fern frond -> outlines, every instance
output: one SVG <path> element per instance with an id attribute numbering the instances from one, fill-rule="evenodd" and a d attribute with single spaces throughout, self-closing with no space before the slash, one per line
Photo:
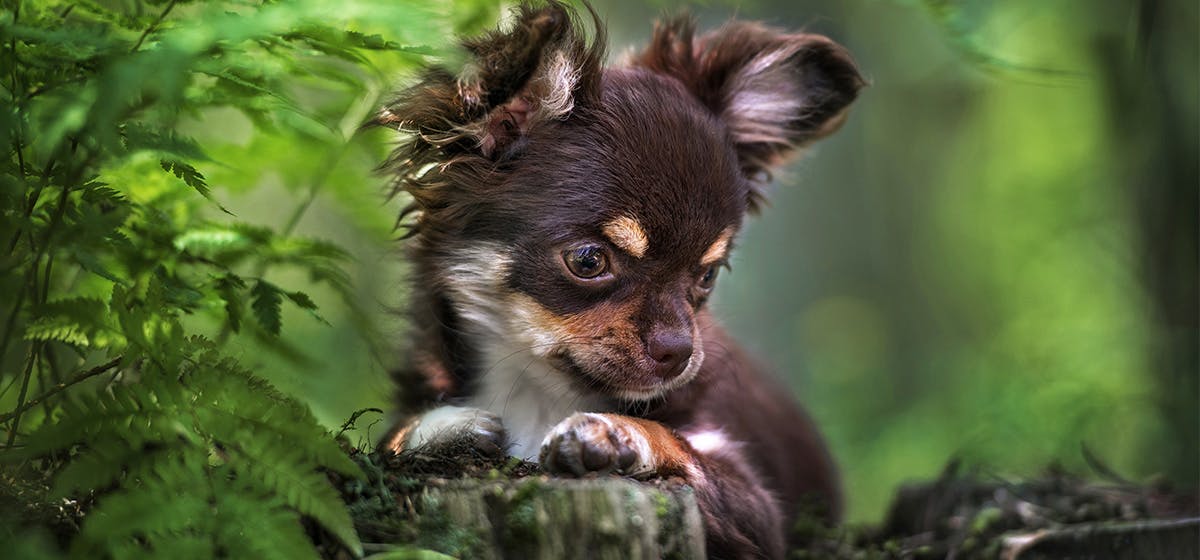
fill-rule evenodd
<path id="1" fill-rule="evenodd" d="M 195 490 L 209 487 L 210 477 L 205 469 L 205 458 L 200 449 L 174 456 L 171 460 L 154 462 L 152 471 L 144 479 L 126 485 L 120 490 L 102 497 L 87 518 L 79 536 L 73 543 L 72 552 L 74 557 L 94 557 L 102 555 L 105 550 L 119 549 L 135 539 L 152 540 L 155 536 L 170 533 L 184 533 L 198 529 L 212 520 L 211 496 L 209 492 L 199 492 Z"/>
<path id="2" fill-rule="evenodd" d="M 229 328 L 234 332 L 239 331 L 244 311 L 243 301 L 239 294 L 245 287 L 245 283 L 240 276 L 228 273 L 216 279 L 215 284 L 218 294 L 223 302 Z"/>
<path id="3" fill-rule="evenodd" d="M 216 543 L 211 535 L 205 534 L 198 529 L 194 529 L 195 533 L 180 534 L 176 532 L 165 535 L 153 535 L 149 538 L 129 539 L 115 543 L 112 547 L 112 557 L 123 560 L 158 560 L 162 559 L 183 560 L 189 559 L 202 560 L 220 557 Z"/>
<path id="4" fill-rule="evenodd" d="M 149 442 L 165 443 L 183 439 L 195 441 L 198 437 L 193 426 L 188 423 L 182 387 L 165 383 L 116 385 L 107 393 L 87 394 L 65 399 L 62 405 L 63 416 L 58 421 L 45 423 L 27 442 L 30 453 L 43 453 L 71 447 L 77 443 L 106 438 L 119 438 L 135 449 Z"/>
<path id="5" fill-rule="evenodd" d="M 0 235 L 10 250 L 0 261 L 0 293 L 15 297 L 0 362 L 17 363 L 16 349 L 46 349 L 20 389 L 22 405 L 8 413 L 11 444 L 2 457 L 36 457 L 59 469 L 52 486 L 59 496 L 90 495 L 98 499 L 73 545 L 76 557 L 194 557 L 315 558 L 300 520 L 309 516 L 357 553 L 360 548 L 343 506 L 322 472 L 362 475 L 307 408 L 216 352 L 212 342 L 188 336 L 189 314 L 223 307 L 231 329 L 249 333 L 245 338 L 296 362 L 305 359 L 296 342 L 279 337 L 285 300 L 321 319 L 309 288 L 282 287 L 260 277 L 277 267 L 307 272 L 314 281 L 332 286 L 352 308 L 359 300 L 344 269 L 349 254 L 331 243 L 282 235 L 270 227 L 204 222 L 208 201 L 222 188 L 248 189 L 270 174 L 289 184 L 310 183 L 307 167 L 275 163 L 298 153 L 317 154 L 332 167 L 346 150 L 362 151 L 353 131 L 383 87 L 378 50 L 421 56 L 434 50 L 409 44 L 442 44 L 448 35 L 405 23 L 434 21 L 436 11 L 421 4 L 355 0 L 336 6 L 324 1 L 240 2 L 48 0 L 21 3 L 20 18 L 0 16 L 0 34 L 10 45 L 4 79 L 12 101 L 0 113 L 0 143 L 9 153 L 0 175 Z M 217 109 L 248 114 L 249 158 L 230 162 L 235 140 L 225 136 L 202 145 L 181 128 L 181 115 L 203 125 L 189 128 L 204 139 Z M 109 383 L 76 381 L 49 387 L 72 349 L 86 361 L 99 355 L 122 356 Z M 398 41 L 342 29 L 362 27 L 366 15 L 373 20 L 367 28 L 405 28 Z M 205 167 L 211 148 L 227 165 Z M 35 406 L 48 411 L 20 422 Z"/>
<path id="6" fill-rule="evenodd" d="M 248 558 L 288 560 L 315 560 L 319 558 L 304 532 L 295 512 L 285 507 L 269 494 L 264 494 L 242 481 L 241 477 L 225 477 L 215 484 L 215 506 L 221 516 L 238 521 L 237 523 L 219 523 L 215 536 L 222 549 L 237 551 Z M 355 550 L 356 555 L 361 555 L 361 548 Z"/>
<path id="7" fill-rule="evenodd" d="M 304 466 L 309 464 L 303 452 L 290 447 L 286 441 L 280 441 L 274 444 L 265 444 L 262 439 L 253 439 L 231 448 L 236 455 L 229 461 L 242 477 L 240 481 L 262 494 L 280 496 L 287 505 L 316 520 L 351 550 L 361 553 L 361 544 L 355 532 L 353 522 L 338 492 L 334 489 L 325 475 Z"/>
<path id="8" fill-rule="evenodd" d="M 281 329 L 281 316 L 282 292 L 279 288 L 268 282 L 260 280 L 252 290 L 252 308 L 259 324 L 270 334 L 278 335 Z"/>
<path id="9" fill-rule="evenodd" d="M 269 229 L 243 224 L 225 224 L 207 223 L 187 229 L 174 238 L 172 243 L 176 249 L 207 258 L 212 261 L 219 262 L 227 266 L 234 266 L 242 259 L 267 253 L 274 235 Z"/>
<path id="10" fill-rule="evenodd" d="M 195 161 L 205 161 L 209 159 L 205 152 L 195 141 L 172 130 L 162 129 L 145 122 L 130 122 L 119 127 L 125 149 L 131 152 L 149 151 L 164 158 L 163 164 L 164 170 L 173 171 L 167 167 L 166 162 L 174 163 L 184 159 Z M 180 163 L 185 167 L 198 175 L 190 165 Z M 177 177 L 184 178 L 177 172 Z"/>
<path id="11" fill-rule="evenodd" d="M 81 347 L 91 346 L 98 339 L 105 344 L 121 338 L 120 333 L 110 321 L 107 303 L 97 299 L 83 298 L 68 298 L 47 303 L 34 310 L 35 318 L 26 325 L 24 336 L 25 340 L 56 341 Z"/>
<path id="12" fill-rule="evenodd" d="M 31 341 L 54 341 L 81 347 L 86 347 L 90 345 L 90 339 L 80 326 L 72 323 L 66 323 L 55 321 L 51 319 L 41 319 L 27 325 L 24 338 Z"/>
<path id="13" fill-rule="evenodd" d="M 364 477 L 357 464 L 350 460 L 317 422 L 310 410 L 279 392 L 267 382 L 259 378 L 239 374 L 235 364 L 227 361 L 219 361 L 197 382 L 207 385 L 202 391 L 206 398 L 198 400 L 194 414 L 199 421 L 214 438 L 223 441 L 242 442 L 252 439 L 267 442 L 283 442 L 306 461 L 352 477 Z"/>
<path id="14" fill-rule="evenodd" d="M 160 162 L 162 169 L 172 174 L 177 178 L 181 179 L 187 186 L 191 187 L 195 190 L 202 196 L 210 201 L 226 214 L 233 215 L 229 210 L 217 202 L 212 195 L 211 190 L 204 175 L 199 172 L 195 167 L 187 163 L 177 160 L 169 160 L 165 159 Z"/>
<path id="15" fill-rule="evenodd" d="M 216 227 L 190 228 L 174 239 L 173 243 L 176 248 L 207 257 L 215 257 L 232 252 L 242 252 L 256 245 L 255 240 L 247 236 L 241 231 L 234 228 Z"/>
<path id="16" fill-rule="evenodd" d="M 56 497 L 67 497 L 96 488 L 107 488 L 126 479 L 139 479 L 144 476 L 145 470 L 160 462 L 170 461 L 179 451 L 177 447 L 133 446 L 123 440 L 109 437 L 103 437 L 87 443 L 85 450 L 81 452 L 55 476 L 51 494 Z"/>
<path id="17" fill-rule="evenodd" d="M 297 291 L 293 292 L 284 292 L 284 295 L 291 301 L 300 308 L 306 311 L 315 319 L 323 324 L 328 326 L 331 324 L 318 313 L 316 303 L 307 294 Z"/>
<path id="18" fill-rule="evenodd" d="M 223 538 L 253 549 L 289 550 L 292 558 L 313 555 L 299 526 L 297 513 L 313 518 L 356 554 L 362 551 L 347 510 L 321 468 L 361 477 L 361 470 L 340 449 L 307 408 L 241 368 L 235 361 L 219 354 L 211 342 L 201 337 L 188 337 L 174 345 L 186 355 L 182 373 L 174 376 L 147 370 L 140 383 L 116 385 L 110 391 L 69 399 L 63 404 L 61 417 L 42 426 L 28 441 L 28 454 L 76 448 L 76 458 L 55 478 L 55 491 L 61 495 L 86 488 L 101 488 L 116 484 L 119 490 L 103 498 L 78 540 L 79 554 L 120 549 L 132 555 L 148 551 L 160 552 L 155 543 L 179 535 L 216 535 L 212 550 L 224 550 Z M 250 508 L 274 531 L 258 534 L 245 530 L 246 520 L 237 512 Z M 298 553 L 296 544 L 282 545 L 274 540 L 285 534 L 299 535 L 307 548 Z M 208 550 L 199 540 L 169 545 L 176 551 Z M 186 488 L 192 489 L 186 500 L 167 504 Z M 209 496 L 197 498 L 195 488 L 210 488 Z M 156 510 L 154 520 L 140 519 Z"/>

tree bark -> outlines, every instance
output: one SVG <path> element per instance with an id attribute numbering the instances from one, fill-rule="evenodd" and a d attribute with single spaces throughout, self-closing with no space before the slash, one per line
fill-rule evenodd
<path id="1" fill-rule="evenodd" d="M 523 479 L 491 481 L 464 479 L 437 482 L 427 487 L 413 503 L 419 515 L 445 515 L 450 527 L 468 532 L 470 556 L 488 559 L 653 559 L 660 558 L 705 559 L 704 534 L 694 496 L 690 487 L 678 484 L 650 484 L 615 478 L 572 480 L 532 477 Z"/>

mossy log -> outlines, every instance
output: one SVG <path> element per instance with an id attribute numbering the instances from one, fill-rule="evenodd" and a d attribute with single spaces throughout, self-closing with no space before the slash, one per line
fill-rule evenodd
<path id="1" fill-rule="evenodd" d="M 538 476 L 514 480 L 488 480 L 465 479 L 434 481 L 415 497 L 413 506 L 418 516 L 439 517 L 457 543 L 439 543 L 441 549 L 457 549 L 472 558 L 503 559 L 651 559 L 662 558 L 701 559 L 705 557 L 702 526 L 692 489 L 680 484 L 649 484 L 618 478 L 602 478 L 587 480 L 552 479 Z"/>
<path id="2" fill-rule="evenodd" d="M 407 551 L 436 551 L 454 558 L 518 559 L 705 558 L 704 536 L 693 490 L 676 479 L 644 481 L 607 477 L 578 480 L 548 477 L 536 464 L 508 458 L 406 454 L 397 457 L 363 453 L 351 455 L 368 475 L 366 480 L 337 478 L 367 553 L 386 553 L 378 558 L 428 558 Z M 1040 560 L 1046 558 L 1200 558 L 1200 498 L 1192 492 L 1180 492 L 1162 484 L 1100 483 L 1053 471 L 1034 479 L 1011 482 L 963 471 L 953 462 L 938 480 L 908 485 L 900 490 L 883 527 L 826 527 L 816 519 L 797 521 L 792 538 L 804 545 L 789 552 L 789 558 L 852 559 L 871 558 Z M 326 557 L 345 558 L 336 542 L 331 542 Z"/>
<path id="3" fill-rule="evenodd" d="M 1103 558 L 1137 560 L 1145 559 L 1174 560 L 1195 560 L 1200 554 L 1200 518 L 1173 520 L 1152 520 L 1117 523 L 1105 523 L 1085 524 L 1024 534 L 1008 535 L 1003 538 L 1004 548 L 1001 558 L 1005 560 L 1047 560 L 1063 558 Z"/>

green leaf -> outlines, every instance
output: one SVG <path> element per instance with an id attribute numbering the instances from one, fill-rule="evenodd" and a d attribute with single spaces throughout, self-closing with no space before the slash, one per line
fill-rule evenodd
<path id="1" fill-rule="evenodd" d="M 251 451 L 249 446 L 237 446 L 242 462 L 235 459 L 231 463 L 243 476 L 242 482 L 264 494 L 281 496 L 287 505 L 316 520 L 356 554 L 361 556 L 362 548 L 348 510 L 326 476 L 309 468 L 296 468 L 306 464 L 286 440 L 276 445 Z"/>
<path id="2" fill-rule="evenodd" d="M 125 149 L 132 153 L 144 151 L 151 152 L 167 160 L 177 160 L 208 161 L 209 159 L 205 152 L 193 139 L 185 137 L 170 129 L 162 129 L 145 122 L 130 122 L 120 127 Z"/>
<path id="3" fill-rule="evenodd" d="M 89 347 L 96 343 L 106 344 L 122 338 L 115 324 L 109 320 L 108 305 L 104 302 L 96 299 L 80 298 L 68 298 L 47 303 L 35 309 L 33 318 L 25 327 L 24 336 L 25 340 L 54 341 L 81 347 Z"/>
<path id="4" fill-rule="evenodd" d="M 251 291 L 252 307 L 255 317 L 264 330 L 273 335 L 278 335 L 281 329 L 281 309 L 283 293 L 279 288 L 268 282 L 259 280 Z"/>
<path id="5" fill-rule="evenodd" d="M 263 185 L 282 185 L 286 195 L 321 186 L 334 199 L 349 197 L 382 154 L 382 143 L 365 141 L 355 131 L 401 68 L 415 69 L 416 61 L 452 42 L 451 24 L 441 9 L 424 2 L 370 0 L 253 2 L 47 0 L 21 3 L 19 17 L 0 10 L 0 36 L 5 38 L 0 144 L 9 152 L 0 162 L 0 242 L 13 245 L 0 254 L 0 294 L 26 293 L 10 317 L 8 366 L 35 340 L 49 352 L 28 385 L 29 396 L 41 395 L 99 356 L 123 357 L 112 374 L 67 387 L 29 413 L 6 456 L 34 457 L 56 475 L 50 485 L 57 495 L 93 503 L 69 545 L 74 557 L 121 558 L 192 557 L 317 558 L 301 517 L 314 519 L 358 555 L 362 551 L 346 510 L 324 473 L 362 474 L 304 404 L 281 393 L 190 331 L 209 327 L 200 312 L 218 313 L 253 351 L 272 350 L 295 363 L 306 359 L 296 341 L 280 337 L 283 299 L 318 317 L 312 284 L 330 285 L 357 314 L 357 293 L 346 268 L 350 254 L 326 241 L 290 237 L 262 225 L 213 223 L 210 203 L 232 191 L 259 196 Z M 301 284 L 282 288 L 259 277 L 276 268 L 298 273 Z M 21 387 L 19 367 L 0 371 L 0 387 Z M 324 187 L 326 173 L 344 185 L 341 190 Z"/>
<path id="6" fill-rule="evenodd" d="M 303 528 L 298 513 L 284 506 L 278 496 L 262 493 L 260 489 L 248 484 L 242 476 L 232 477 L 225 476 L 216 485 L 216 508 L 226 522 L 218 523 L 213 534 L 221 549 L 238 551 L 247 558 L 256 558 L 286 560 L 298 559 L 303 560 L 319 558 Z"/>
<path id="7" fill-rule="evenodd" d="M 218 293 L 223 301 L 229 327 L 234 333 L 239 331 L 243 315 L 243 303 L 240 293 L 245 287 L 245 282 L 237 275 L 230 273 L 217 279 L 216 284 Z"/>
<path id="8" fill-rule="evenodd" d="M 295 292 L 285 292 L 285 295 L 300 308 L 308 311 L 311 316 L 326 326 L 331 326 L 321 315 L 317 313 L 317 306 L 308 295 L 302 292 L 297 291 Z"/>
<path id="9" fill-rule="evenodd" d="M 234 214 L 217 202 L 213 197 L 210 189 L 203 175 L 191 165 L 177 160 L 161 160 L 160 165 L 166 171 L 172 173 L 186 184 L 194 189 L 205 198 L 213 202 L 221 210 L 225 213 L 232 216 Z"/>

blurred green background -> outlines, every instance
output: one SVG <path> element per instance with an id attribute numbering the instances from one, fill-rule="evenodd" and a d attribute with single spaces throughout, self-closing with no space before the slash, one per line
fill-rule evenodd
<path id="1" fill-rule="evenodd" d="M 777 176 L 770 208 L 750 223 L 712 307 L 744 344 L 775 366 L 822 425 L 844 474 L 851 521 L 877 521 L 899 482 L 935 476 L 952 456 L 1000 476 L 1033 475 L 1054 461 L 1085 473 L 1084 444 L 1118 474 L 1141 481 L 1158 474 L 1194 488 L 1198 475 L 1197 300 L 1197 99 L 1197 4 L 1189 1 L 762 0 L 689 7 L 708 28 L 733 16 L 828 34 L 851 49 L 871 82 L 843 129 Z M 287 309 L 281 353 L 261 353 L 261 341 L 232 337 L 230 353 L 313 406 L 320 420 L 332 428 L 363 407 L 390 408 L 387 368 L 398 361 L 404 265 L 392 226 L 401 201 L 384 202 L 384 179 L 371 173 L 394 139 L 387 131 L 354 132 L 385 90 L 402 84 L 422 57 L 380 54 L 374 91 L 316 88 L 301 93 L 332 125 L 306 136 L 259 135 L 247 118 L 233 111 L 199 115 L 185 125 L 218 162 L 203 168 L 221 201 L 239 220 L 336 241 L 352 251 L 360 300 L 342 303 L 332 292 L 313 291 L 328 325 Z M 448 27 L 468 32 L 488 25 L 502 11 L 497 4 L 461 1 L 454 4 L 404 2 L 426 11 L 402 29 L 368 29 L 411 44 L 444 47 Z M 684 5 L 597 0 L 594 7 L 610 25 L 612 58 L 645 41 L 656 16 Z M 305 286 L 306 278 L 285 269 L 265 272 L 284 286 Z"/>

